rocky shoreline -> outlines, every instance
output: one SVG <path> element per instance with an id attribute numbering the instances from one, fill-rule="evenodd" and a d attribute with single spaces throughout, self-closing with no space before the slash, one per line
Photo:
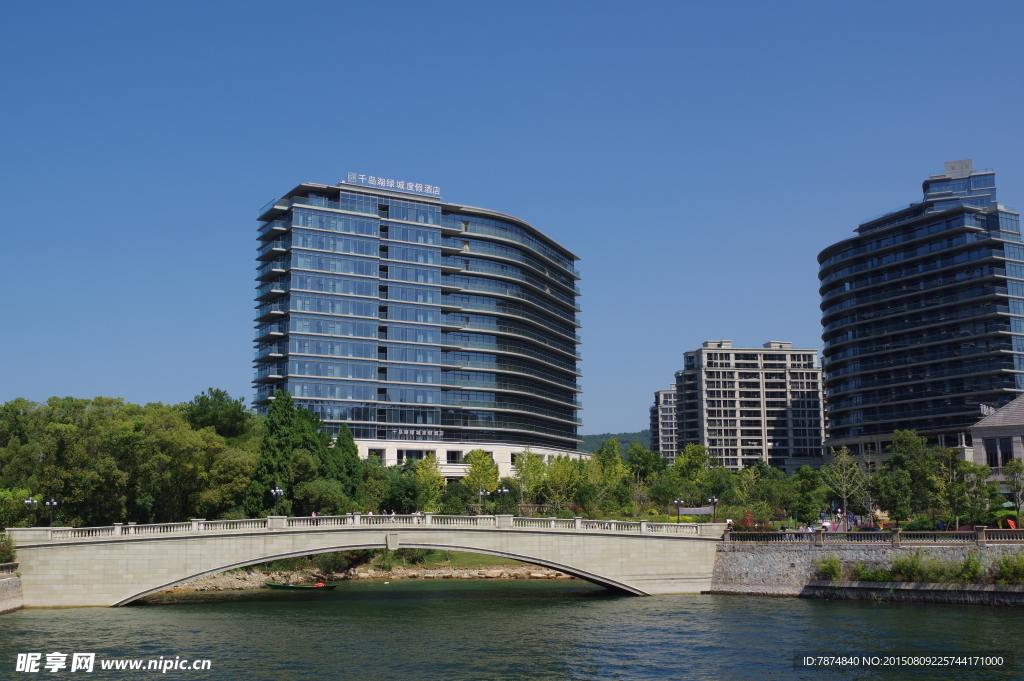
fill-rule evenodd
<path id="1" fill-rule="evenodd" d="M 447 579 L 576 579 L 567 574 L 557 571 L 530 565 L 494 566 L 486 569 L 468 568 L 449 568 L 443 567 L 427 568 L 414 566 L 396 567 L 387 572 L 367 566 L 362 566 L 339 573 L 326 573 L 314 570 L 285 572 L 234 571 L 201 576 L 170 588 L 159 593 L 203 592 L 244 590 L 267 588 L 265 581 L 307 584 L 319 581 L 330 582 L 357 580 Z"/>

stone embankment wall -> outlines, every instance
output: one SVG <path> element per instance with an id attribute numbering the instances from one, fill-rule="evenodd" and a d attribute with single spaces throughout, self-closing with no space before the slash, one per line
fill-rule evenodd
<path id="1" fill-rule="evenodd" d="M 9 563 L 7 564 L 0 564 L 0 614 L 14 610 L 19 609 L 23 607 L 23 600 L 21 580 L 15 573 L 18 563 Z"/>
<path id="2" fill-rule="evenodd" d="M 350 580 L 451 579 L 575 579 L 564 573 L 528 565 L 511 567 L 495 567 L 484 569 L 397 567 L 388 572 L 363 566 L 340 573 L 327 573 L 306 571 L 262 573 L 238 571 L 202 576 L 176 586 L 161 593 L 240 590 L 266 588 L 266 581 L 286 583 L 312 583 L 317 581 L 334 582 Z"/>
<path id="3" fill-rule="evenodd" d="M 918 549 L 928 558 L 953 562 L 963 560 L 970 551 L 977 551 L 984 570 L 988 571 L 993 561 L 1000 556 L 1022 553 L 1024 546 L 1010 544 L 979 546 L 968 544 L 945 546 L 928 546 L 877 544 L 837 544 L 818 546 L 802 543 L 771 542 L 767 543 L 723 542 L 718 545 L 710 593 L 864 599 L 883 588 L 888 593 L 890 583 L 871 583 L 867 582 L 831 583 L 818 581 L 817 563 L 827 556 L 836 556 L 844 567 L 860 561 L 870 569 L 889 568 L 896 557 L 912 555 Z M 901 589 L 901 595 L 891 600 L 914 600 L 939 602 L 936 591 L 963 591 L 963 585 L 949 584 L 908 587 Z M 942 602 L 986 602 L 984 593 L 1004 592 L 1013 593 L 1017 587 L 998 587 L 994 585 L 973 585 L 986 588 L 974 590 L 976 595 L 957 597 L 976 600 L 947 600 Z M 840 584 L 863 585 L 856 588 Z"/>

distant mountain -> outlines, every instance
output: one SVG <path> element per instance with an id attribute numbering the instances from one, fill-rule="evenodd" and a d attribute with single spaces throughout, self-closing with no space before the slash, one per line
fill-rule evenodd
<path id="1" fill-rule="evenodd" d="M 613 438 L 617 439 L 623 450 L 628 449 L 631 443 L 636 442 L 645 448 L 650 449 L 650 430 L 646 429 L 638 432 L 620 433 L 608 433 L 589 435 L 581 435 L 583 441 L 579 448 L 584 451 L 593 452 L 606 440 Z"/>

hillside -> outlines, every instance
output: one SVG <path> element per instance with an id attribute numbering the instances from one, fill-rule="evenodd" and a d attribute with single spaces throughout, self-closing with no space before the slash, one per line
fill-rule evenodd
<path id="1" fill-rule="evenodd" d="M 616 433 L 608 433 L 588 435 L 581 435 L 583 441 L 579 448 L 584 451 L 591 452 L 595 451 L 604 440 L 616 438 L 624 450 L 629 448 L 631 442 L 636 442 L 645 448 L 650 448 L 650 430 L 646 429 L 638 432 Z"/>

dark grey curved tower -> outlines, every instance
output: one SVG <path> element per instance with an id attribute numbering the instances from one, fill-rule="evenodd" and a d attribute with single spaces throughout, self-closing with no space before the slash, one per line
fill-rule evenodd
<path id="1" fill-rule="evenodd" d="M 964 448 L 968 427 L 981 417 L 981 405 L 1004 406 L 1024 389 L 1024 262 L 1018 212 L 997 203 L 994 171 L 973 169 L 971 160 L 945 163 L 945 173 L 924 180 L 922 200 L 859 224 L 855 236 L 824 249 L 818 256 L 828 414 L 828 447 L 849 446 L 854 453 L 883 452 L 895 429 L 913 429 L 936 444 Z"/>

